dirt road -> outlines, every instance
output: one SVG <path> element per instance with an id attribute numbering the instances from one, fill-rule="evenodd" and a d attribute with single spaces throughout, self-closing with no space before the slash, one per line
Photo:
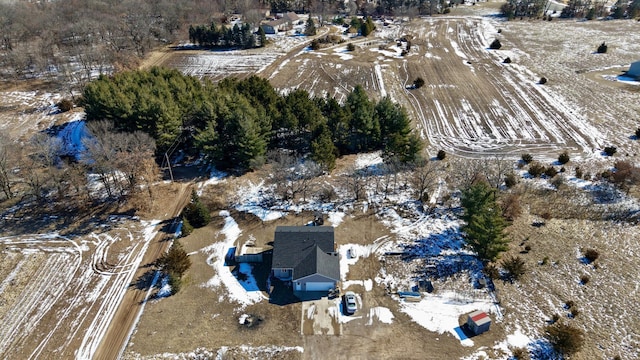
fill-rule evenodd
<path id="1" fill-rule="evenodd" d="M 135 287 L 130 287 L 125 294 L 103 338 L 94 355 L 94 359 L 118 359 L 127 343 L 132 330 L 136 323 L 142 309 L 142 304 L 147 294 L 148 285 L 142 290 Z M 146 265 L 152 263 L 165 252 L 170 242 L 166 241 L 173 233 L 173 223 L 170 229 L 158 233 L 151 243 L 143 259 L 134 276 L 134 280 L 140 278 L 149 270 Z M 168 219 L 176 218 L 189 200 L 191 185 L 190 183 L 182 183 L 171 209 Z"/>

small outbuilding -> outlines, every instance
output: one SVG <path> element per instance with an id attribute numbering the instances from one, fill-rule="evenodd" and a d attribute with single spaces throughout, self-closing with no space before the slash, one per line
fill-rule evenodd
<path id="1" fill-rule="evenodd" d="M 627 76 L 640 80 L 640 61 L 637 61 L 631 64 L 629 69 L 626 73 Z"/>
<path id="2" fill-rule="evenodd" d="M 491 320 L 489 316 L 484 312 L 479 310 L 468 314 L 467 325 L 470 331 L 477 335 L 481 334 L 489 330 L 491 324 Z"/>

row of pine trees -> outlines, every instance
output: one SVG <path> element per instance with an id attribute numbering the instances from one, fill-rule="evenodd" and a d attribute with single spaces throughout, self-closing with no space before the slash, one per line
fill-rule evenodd
<path id="1" fill-rule="evenodd" d="M 286 149 L 301 156 L 308 156 L 328 171 L 333 170 L 337 156 L 355 153 L 382 150 L 385 159 L 403 162 L 415 161 L 423 147 L 421 141 L 411 130 L 410 121 L 405 110 L 386 97 L 378 102 L 370 100 L 362 86 L 355 86 L 342 105 L 333 98 L 313 98 L 304 90 L 295 90 L 285 95 L 279 94 L 267 80 L 254 76 L 241 80 L 229 77 L 216 84 L 184 75 L 176 70 L 153 68 L 146 71 L 123 72 L 112 76 L 103 76 L 86 86 L 83 95 L 83 103 L 88 121 L 110 120 L 116 130 L 131 132 L 139 130 L 146 132 L 155 139 L 159 157 L 169 150 L 179 149 L 194 156 L 204 155 L 220 169 L 242 172 L 260 167 L 265 161 L 267 151 L 273 149 Z"/>
<path id="2" fill-rule="evenodd" d="M 250 25 L 245 23 L 241 26 L 236 24 L 232 27 L 227 27 L 222 24 L 219 28 L 213 21 L 209 26 L 201 25 L 194 26 L 190 24 L 189 31 L 189 39 L 192 43 L 209 48 L 216 48 L 220 47 L 224 48 L 237 47 L 245 49 L 257 47 L 259 45 L 264 47 L 264 37 L 261 37 L 261 43 L 257 45 L 256 36 L 252 33 Z"/>

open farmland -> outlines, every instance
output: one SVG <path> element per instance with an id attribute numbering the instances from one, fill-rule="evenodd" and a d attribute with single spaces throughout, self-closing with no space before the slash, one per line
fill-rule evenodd
<path id="1" fill-rule="evenodd" d="M 296 88 L 306 89 L 313 96 L 332 96 L 343 101 L 356 84 L 360 84 L 375 98 L 387 96 L 404 105 L 412 116 L 419 132 L 429 145 L 428 151 L 433 154 L 440 149 L 466 157 L 495 155 L 515 158 L 525 151 L 552 159 L 564 149 L 581 158 L 597 156 L 602 148 L 612 143 L 629 148 L 636 146 L 628 139 L 635 129 L 640 105 L 637 100 L 640 87 L 615 80 L 640 53 L 640 23 L 632 21 L 503 21 L 491 15 L 439 17 L 399 21 L 386 25 L 378 23 L 378 29 L 367 38 L 342 35 L 344 43 L 331 45 L 315 51 L 302 47 L 305 37 L 272 37 L 274 44 L 262 50 L 253 50 L 239 60 L 239 53 L 223 53 L 207 51 L 176 51 L 161 63 L 196 76 L 217 79 L 226 74 L 243 76 L 256 71 L 284 93 Z M 411 38 L 412 47 L 406 57 L 400 54 L 406 43 L 397 41 L 404 37 Z M 595 48 L 603 41 L 610 45 L 608 54 L 595 54 Z M 501 50 L 489 50 L 489 44 L 497 37 L 503 44 Z M 411 85 L 418 76 L 425 80 L 424 88 L 412 89 Z M 324 33 L 339 34 L 342 28 L 331 27 Z M 347 51 L 347 42 L 356 45 L 356 51 Z M 549 79 L 545 86 L 538 83 L 541 77 Z M 502 62 L 507 56 L 513 61 L 509 65 Z M 459 12 L 472 12 L 467 6 Z"/>
<path id="2" fill-rule="evenodd" d="M 141 222 L 131 218 L 113 216 L 107 222 L 92 224 L 95 230 L 89 233 L 78 235 L 71 234 L 64 236 L 58 233 L 8 236 L 0 237 L 2 256 L 0 260 L 0 318 L 3 324 L 0 330 L 0 356 L 5 359 L 50 358 L 54 353 L 56 358 L 91 358 L 111 321 L 115 312 L 130 284 L 150 241 L 155 233 L 157 223 Z"/>

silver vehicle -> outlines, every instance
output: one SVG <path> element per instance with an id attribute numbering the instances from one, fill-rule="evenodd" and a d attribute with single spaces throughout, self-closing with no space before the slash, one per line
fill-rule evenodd
<path id="1" fill-rule="evenodd" d="M 357 306 L 356 301 L 356 297 L 355 293 L 351 291 L 347 291 L 344 296 L 345 312 L 348 314 L 352 314 L 356 312 Z"/>

